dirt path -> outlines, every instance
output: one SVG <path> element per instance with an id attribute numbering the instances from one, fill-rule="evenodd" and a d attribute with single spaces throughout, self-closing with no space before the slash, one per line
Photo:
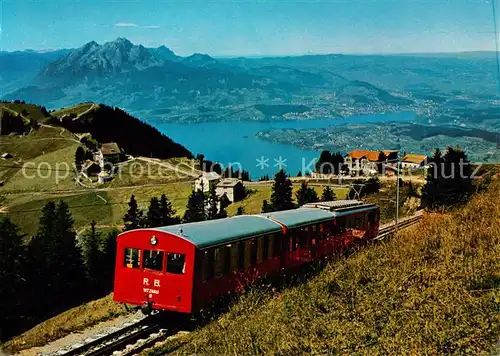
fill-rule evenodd
<path id="1" fill-rule="evenodd" d="M 160 161 L 155 159 L 143 157 L 137 157 L 136 160 L 141 160 L 145 162 L 156 164 L 174 171 L 194 178 L 198 178 L 200 176 L 201 172 L 195 169 L 190 167 L 183 163 L 181 163 L 177 166 L 175 166 L 169 163 L 163 162 Z M 179 166 L 179 165 L 183 165 L 190 170 L 182 169 Z"/>

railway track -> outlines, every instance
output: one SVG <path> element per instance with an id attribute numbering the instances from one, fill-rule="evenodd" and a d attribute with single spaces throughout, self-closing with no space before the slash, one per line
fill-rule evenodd
<path id="1" fill-rule="evenodd" d="M 73 356 L 79 355 L 92 356 L 98 356 L 118 354 L 122 356 L 136 354 L 158 341 L 169 335 L 167 329 L 162 329 L 158 321 L 153 315 L 133 324 L 125 327 L 105 336 L 99 338 L 80 346 L 67 351 L 61 350 L 57 353 L 58 355 Z"/>
<path id="2" fill-rule="evenodd" d="M 422 219 L 422 215 L 418 212 L 416 215 L 406 218 L 400 220 L 397 226 L 397 230 L 394 222 L 381 228 L 377 237 L 375 240 L 380 241 L 385 239 L 393 235 L 398 231 L 407 228 L 416 224 Z"/>

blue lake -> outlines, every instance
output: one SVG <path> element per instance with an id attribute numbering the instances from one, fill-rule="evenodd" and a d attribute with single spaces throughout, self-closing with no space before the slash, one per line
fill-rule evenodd
<path id="1" fill-rule="evenodd" d="M 357 116 L 339 119 L 287 120 L 259 122 L 251 121 L 223 122 L 213 122 L 190 124 L 166 123 L 159 120 L 150 120 L 149 123 L 168 136 L 188 148 L 193 154 L 202 153 L 208 159 L 226 166 L 231 163 L 239 163 L 244 169 L 249 171 L 252 178 L 256 179 L 266 174 L 271 176 L 279 170 L 277 162 L 280 158 L 285 161 L 283 167 L 286 171 L 293 175 L 309 165 L 312 160 L 318 157 L 318 152 L 300 149 L 294 146 L 274 143 L 255 138 L 256 132 L 277 128 L 303 129 L 324 128 L 329 126 L 353 123 L 378 123 L 400 121 L 412 121 L 416 117 L 413 111 L 387 114 Z M 259 161 L 262 157 L 266 160 L 264 165 L 259 165 Z"/>

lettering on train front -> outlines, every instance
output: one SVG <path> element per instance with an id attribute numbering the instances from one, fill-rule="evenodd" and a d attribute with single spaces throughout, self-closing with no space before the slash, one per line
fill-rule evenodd
<path id="1" fill-rule="evenodd" d="M 150 279 L 145 277 L 144 279 L 143 277 L 143 292 L 148 294 L 152 294 L 159 295 L 160 293 L 160 289 L 159 291 L 160 285 L 160 281 L 159 279 L 155 279 L 151 280 Z M 151 286 L 153 287 L 154 288 L 150 288 L 147 288 Z M 157 289 L 152 289 L 155 288 L 159 288 Z"/>

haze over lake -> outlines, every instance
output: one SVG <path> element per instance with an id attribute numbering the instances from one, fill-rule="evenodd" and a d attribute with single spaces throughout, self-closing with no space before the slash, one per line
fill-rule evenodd
<path id="1" fill-rule="evenodd" d="M 251 121 L 225 122 L 212 122 L 193 124 L 166 123 L 159 120 L 149 120 L 151 124 L 177 142 L 183 145 L 194 154 L 201 153 L 205 155 L 206 159 L 219 162 L 226 167 L 230 163 L 239 162 L 244 170 L 249 170 L 252 179 L 257 179 L 265 174 L 274 175 L 279 169 L 278 161 L 284 162 L 283 168 L 290 174 L 295 175 L 299 170 L 303 170 L 303 161 L 307 167 L 312 160 L 318 157 L 318 151 L 302 150 L 291 145 L 284 145 L 262 140 L 256 137 L 255 134 L 262 131 L 279 128 L 298 129 L 306 129 L 323 128 L 334 125 L 361 123 L 407 122 L 415 119 L 416 115 L 412 112 L 402 112 L 386 114 L 357 116 L 337 119 L 285 120 L 259 122 Z M 259 165 L 259 160 L 263 157 L 265 165 Z"/>

